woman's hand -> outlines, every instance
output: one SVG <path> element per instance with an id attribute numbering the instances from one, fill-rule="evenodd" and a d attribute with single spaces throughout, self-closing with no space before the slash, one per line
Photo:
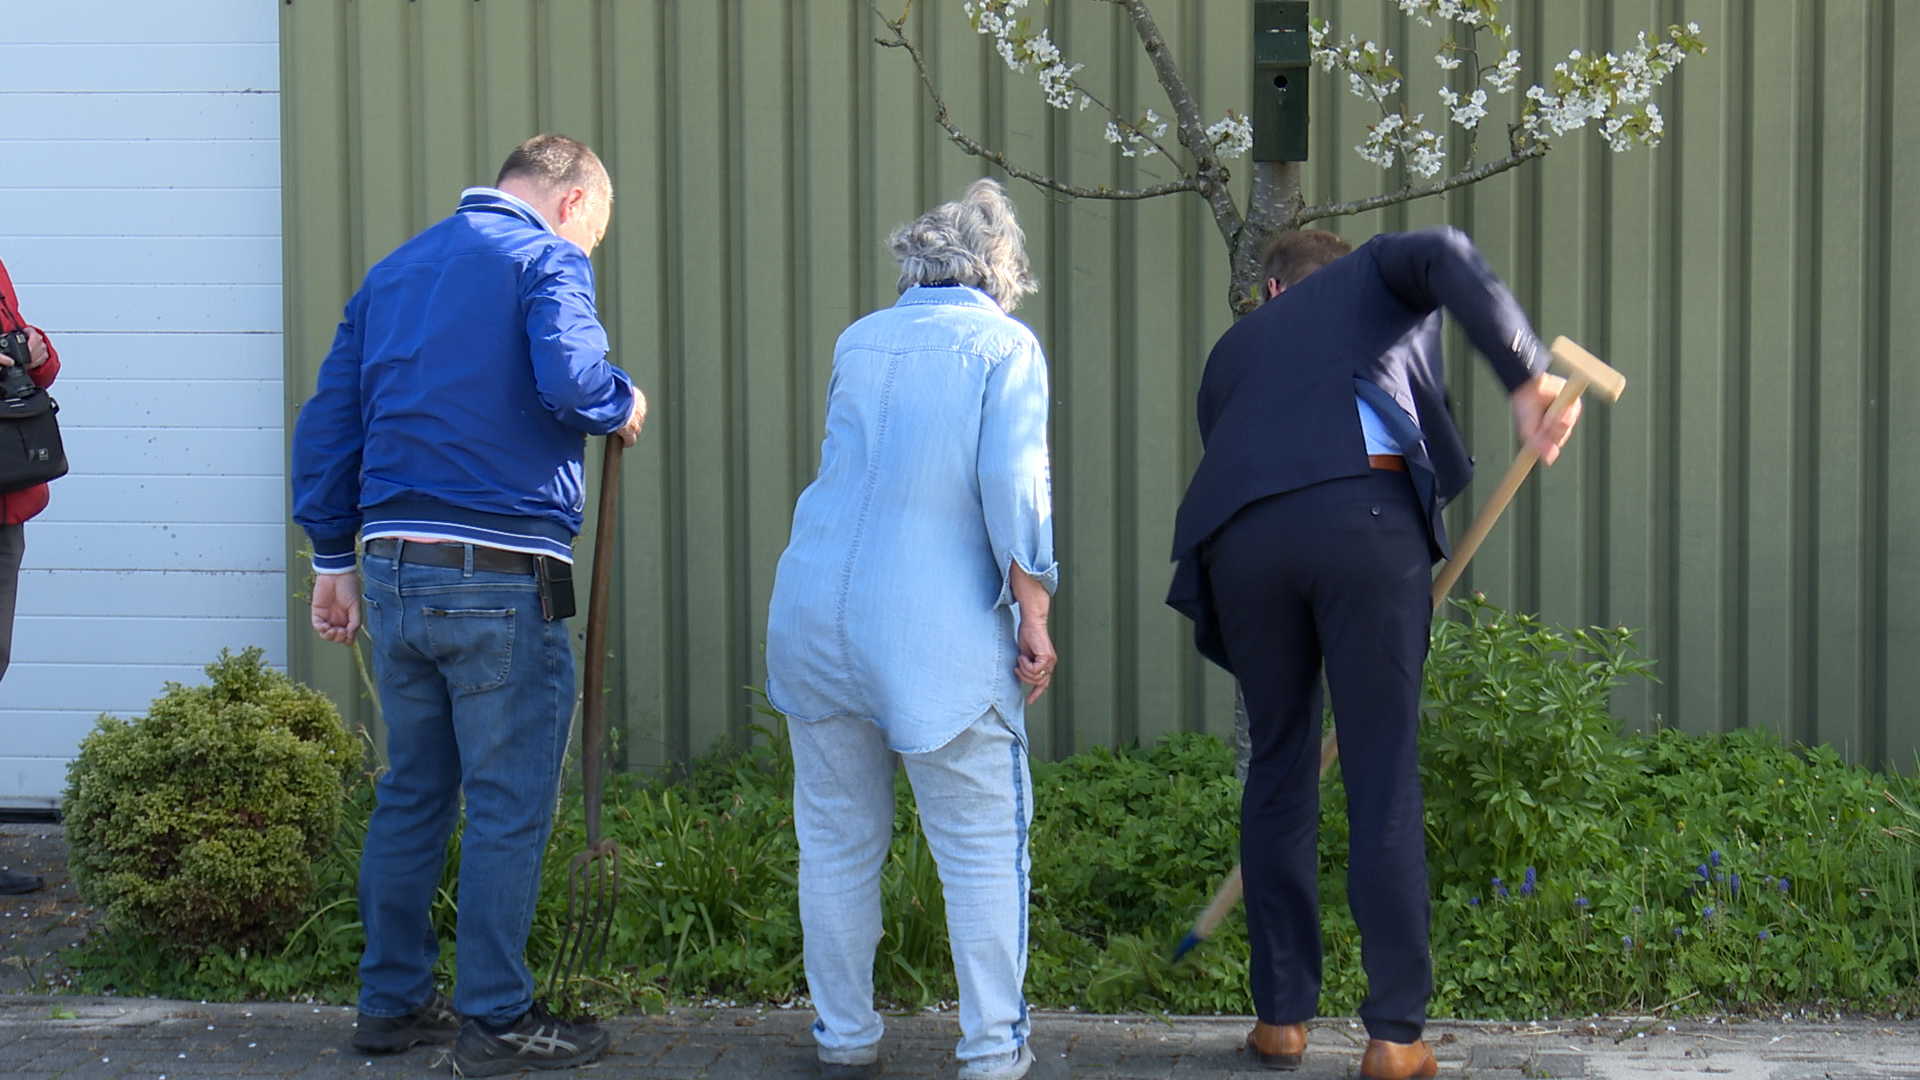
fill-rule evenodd
<path id="1" fill-rule="evenodd" d="M 1028 616 L 1021 619 L 1016 636 L 1020 655 L 1016 663 L 1016 674 L 1021 682 L 1033 688 L 1025 699 L 1027 704 L 1033 704 L 1049 686 L 1057 660 L 1044 617 L 1036 618 Z"/>
<path id="2" fill-rule="evenodd" d="M 1009 565 L 1009 584 L 1020 613 L 1020 621 L 1017 633 L 1017 646 L 1020 654 L 1016 662 L 1016 675 L 1021 682 L 1033 688 L 1025 699 L 1028 704 L 1035 702 L 1048 687 L 1058 661 L 1047 628 L 1051 597 L 1045 587 L 1014 561 Z"/>

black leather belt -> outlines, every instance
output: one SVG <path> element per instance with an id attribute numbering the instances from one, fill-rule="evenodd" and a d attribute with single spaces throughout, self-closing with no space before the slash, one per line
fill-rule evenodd
<path id="1" fill-rule="evenodd" d="M 366 542 L 365 553 L 371 557 L 392 559 L 397 553 L 401 562 L 440 567 L 463 568 L 467 565 L 467 553 L 471 550 L 473 570 L 536 576 L 536 561 L 540 556 L 477 545 L 445 542 L 404 542 L 395 538 L 377 538 Z"/>

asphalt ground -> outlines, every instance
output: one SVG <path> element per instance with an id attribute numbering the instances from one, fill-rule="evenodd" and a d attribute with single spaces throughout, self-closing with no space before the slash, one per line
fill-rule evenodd
<path id="1" fill-rule="evenodd" d="M 0 995 L 0 1076 L 53 1080 L 268 1077 L 308 1080 L 451 1076 L 443 1048 L 421 1047 L 400 1055 L 371 1057 L 352 1051 L 353 1009 L 280 1003 L 223 1004 L 43 995 Z M 1920 1023 L 1863 1021 L 1663 1022 L 1643 1018 L 1599 1018 L 1575 1023 L 1521 1024 L 1438 1022 L 1428 1026 L 1444 1078 L 1605 1078 L 1611 1080 L 1762 1078 L 1769 1080 L 1920 1080 Z M 807 1009 L 677 1008 L 660 1015 L 608 1019 L 614 1047 L 600 1061 L 577 1072 L 582 1077 L 725 1080 L 802 1078 L 816 1075 Z M 1240 1046 L 1250 1022 L 1244 1018 L 1100 1016 L 1045 1012 L 1034 1014 L 1035 1080 L 1245 1080 L 1276 1075 L 1258 1067 Z M 879 1076 L 949 1080 L 956 1075 L 957 1018 L 948 1011 L 890 1017 Z M 1317 1021 L 1297 1080 L 1344 1080 L 1356 1076 L 1365 1035 L 1348 1019 Z"/>
<path id="2" fill-rule="evenodd" d="M 46 876 L 44 891 L 0 898 L 0 1079 L 42 1080 L 276 1077 L 306 1080 L 452 1075 L 443 1049 L 422 1047 L 401 1055 L 372 1057 L 352 1051 L 353 1009 L 296 1003 L 217 1004 L 46 993 L 59 979 L 59 952 L 86 933 L 90 915 L 70 888 L 57 824 L 0 824 L 0 865 Z M 1443 1080 L 1565 1078 L 1612 1080 L 1920 1080 L 1920 1021 L 1800 1015 L 1739 1022 L 1616 1017 L 1530 1024 L 1438 1021 L 1428 1026 Z M 811 1077 L 816 1072 L 808 1009 L 678 1007 L 659 1015 L 610 1018 L 613 1047 L 604 1059 L 576 1073 L 582 1077 L 711 1080 Z M 1160 1080 L 1271 1077 L 1240 1047 L 1252 1020 L 1235 1017 L 1102 1016 L 1041 1011 L 1033 1016 L 1034 1080 Z M 933 1010 L 889 1017 L 879 1077 L 950 1080 L 956 1073 L 957 1017 L 950 1011 Z M 1349 1017 L 1315 1021 L 1299 1080 L 1347 1080 L 1357 1075 L 1365 1034 Z"/>

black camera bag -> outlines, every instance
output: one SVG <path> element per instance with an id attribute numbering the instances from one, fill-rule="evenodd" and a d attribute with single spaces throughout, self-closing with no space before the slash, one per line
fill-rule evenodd
<path id="1" fill-rule="evenodd" d="M 0 335 L 0 348 L 14 363 L 0 368 L 0 493 L 13 493 L 59 478 L 69 471 L 57 422 L 58 405 L 46 390 L 34 384 L 25 367 L 29 357 L 26 331 L 14 331 Z"/>

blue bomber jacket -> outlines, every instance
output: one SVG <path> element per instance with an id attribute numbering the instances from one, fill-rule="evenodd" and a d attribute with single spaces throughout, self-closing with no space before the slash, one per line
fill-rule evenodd
<path id="1" fill-rule="evenodd" d="M 568 559 L 584 512 L 584 436 L 616 432 L 632 413 L 634 389 L 628 376 L 607 361 L 608 339 L 596 315 L 591 264 L 581 248 L 554 233 L 533 207 L 497 189 L 475 188 L 464 192 L 456 213 L 409 240 L 372 268 L 348 304 L 316 386 L 296 421 L 292 451 L 293 517 L 313 541 L 315 570 L 326 573 L 353 569 L 355 537 L 406 536 L 462 541 Z"/>

